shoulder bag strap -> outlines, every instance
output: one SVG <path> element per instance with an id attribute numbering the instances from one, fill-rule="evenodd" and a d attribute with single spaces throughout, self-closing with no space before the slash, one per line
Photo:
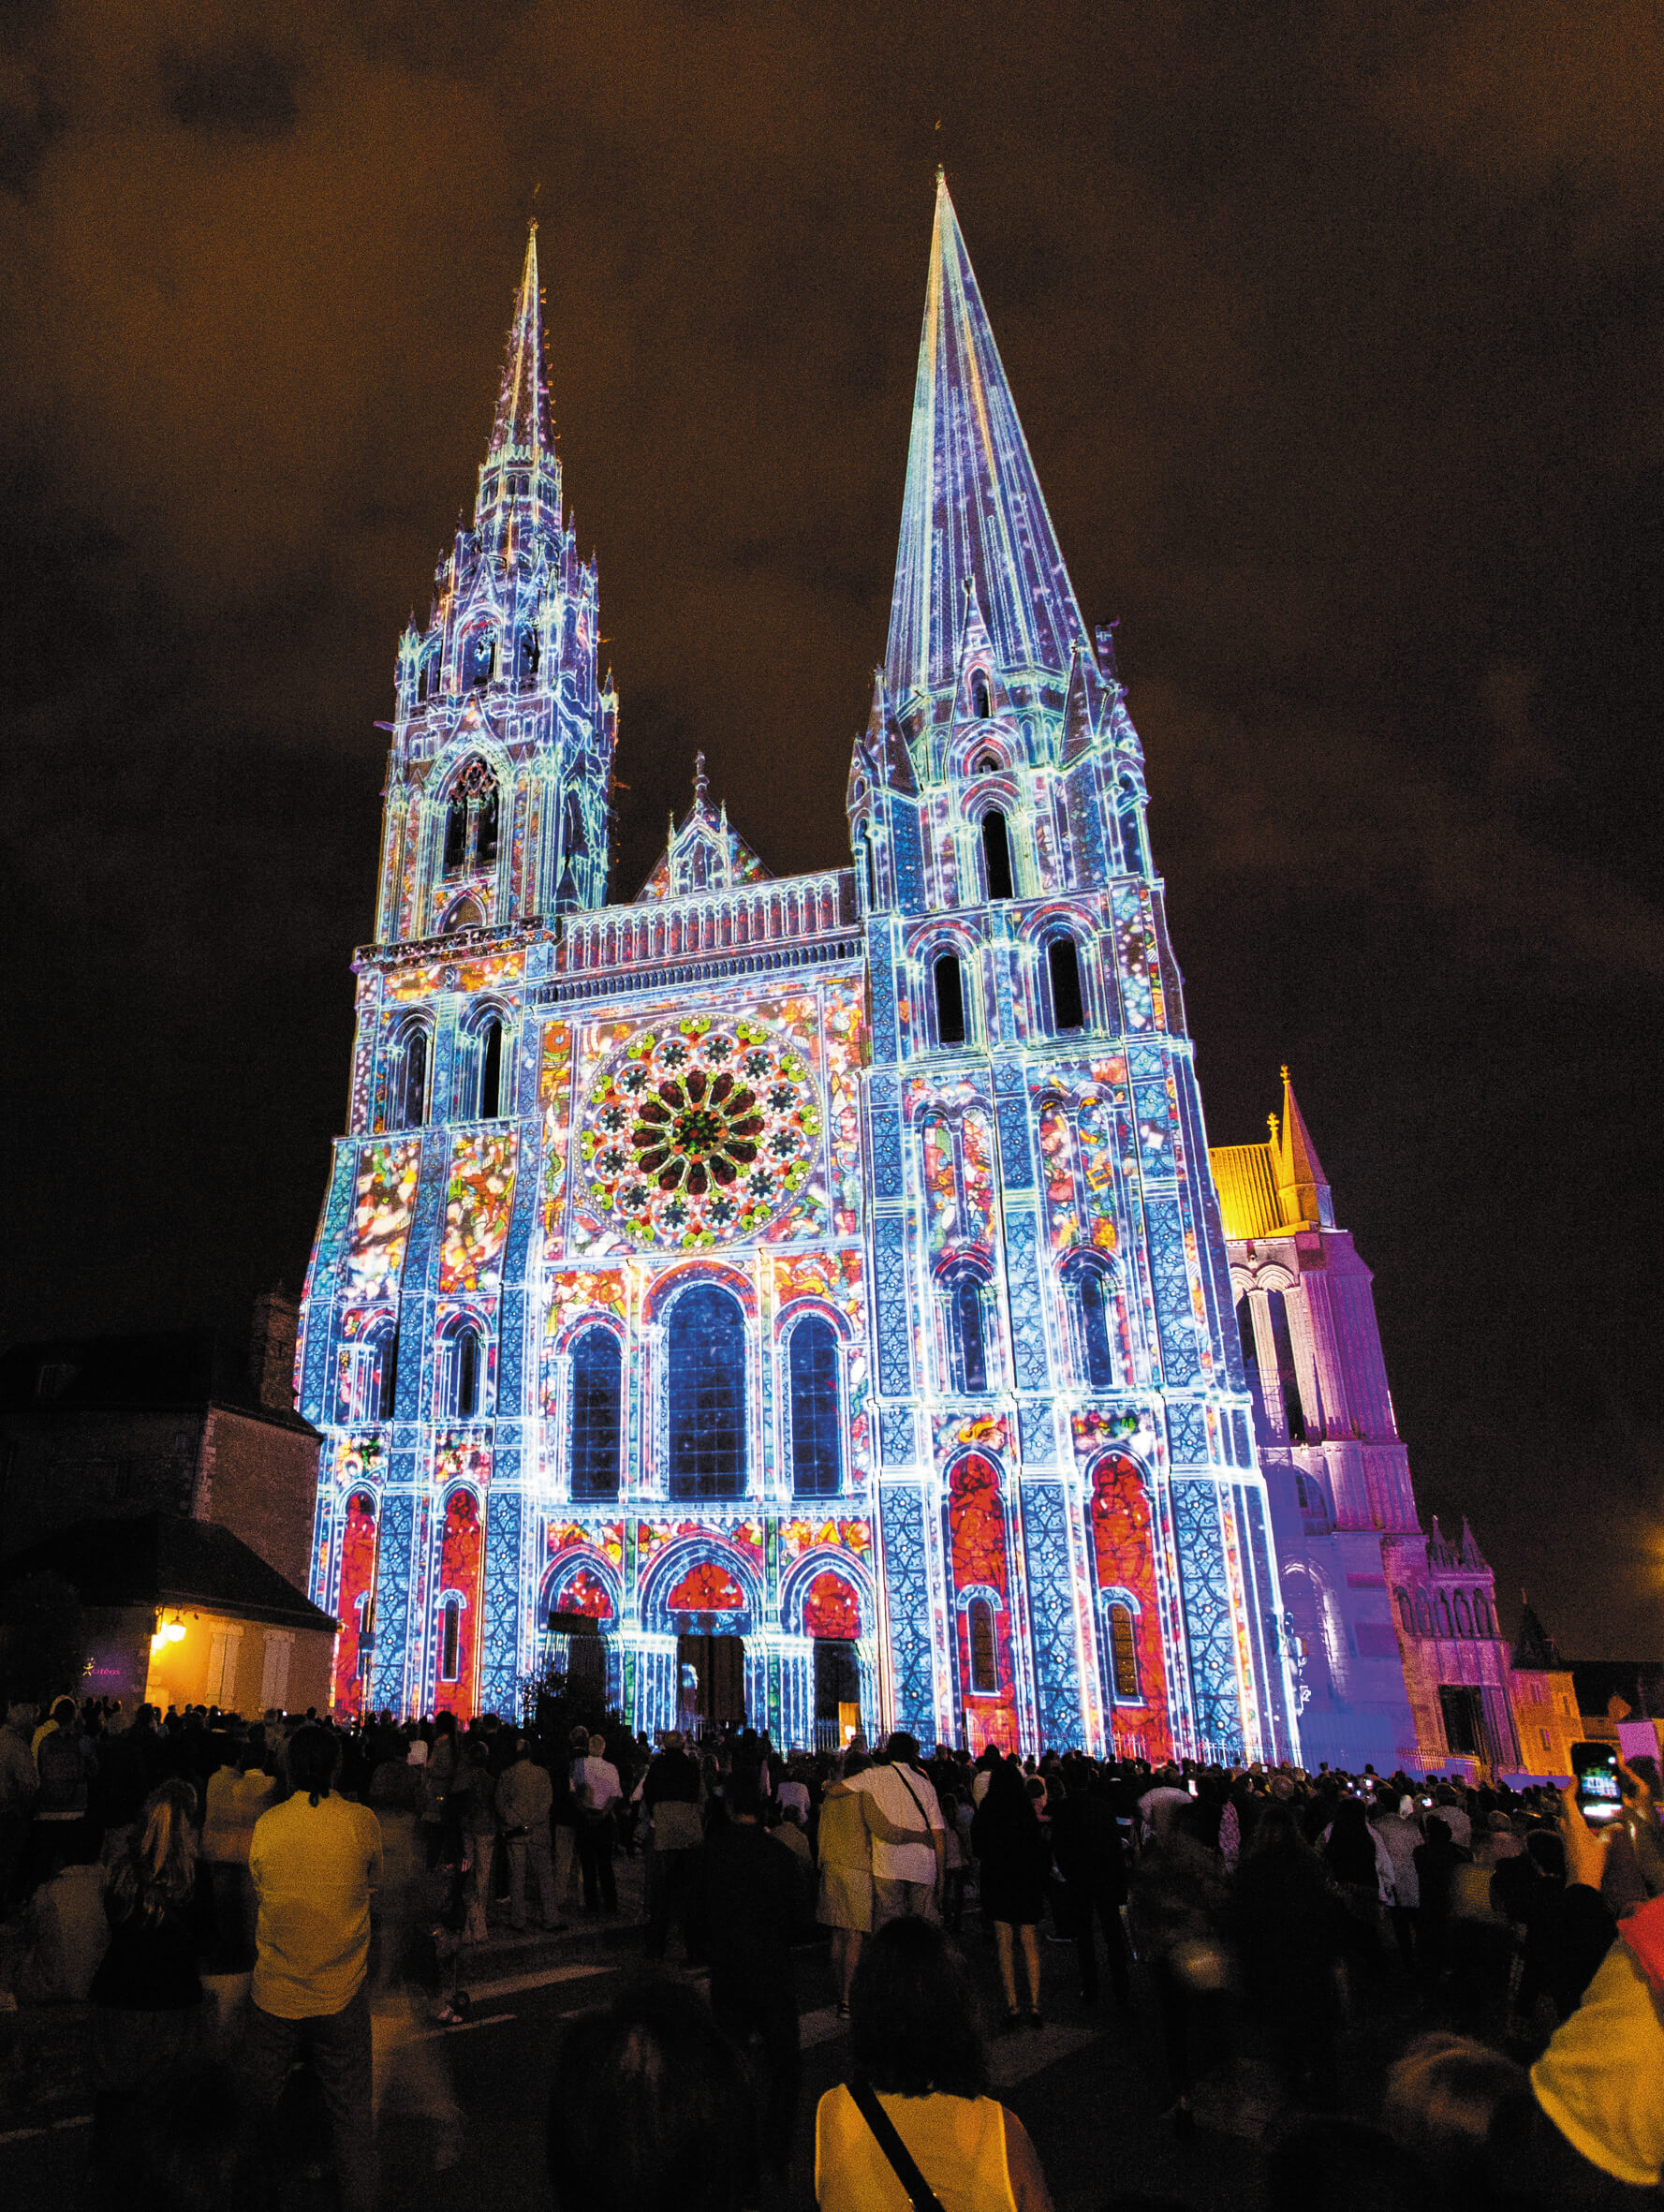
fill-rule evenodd
<path id="1" fill-rule="evenodd" d="M 850 2096 L 909 2198 L 914 2212 L 943 2212 L 942 2206 L 871 2087 L 864 2081 L 851 2081 L 847 2086 Z"/>
<path id="2" fill-rule="evenodd" d="M 894 1765 L 891 1769 L 903 1781 L 907 1792 L 925 1821 L 927 1831 L 934 1834 L 929 1827 L 929 1819 L 926 1810 L 907 1777 L 906 1769 L 899 1765 Z"/>

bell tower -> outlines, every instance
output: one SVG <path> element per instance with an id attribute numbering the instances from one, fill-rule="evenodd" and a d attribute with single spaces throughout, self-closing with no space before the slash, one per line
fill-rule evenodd
<path id="1" fill-rule="evenodd" d="M 1145 833 L 1143 759 L 1115 668 L 1112 627 L 1090 636 L 1081 614 L 950 198 L 939 177 L 887 655 L 847 793 L 857 883 L 865 913 L 873 1015 L 871 1237 L 889 1625 L 900 1722 L 919 1734 L 1028 1747 L 1081 1741 L 1146 1755 L 1288 1756 L 1294 1741 L 1271 1529 L 1237 1355 L 1230 1287 L 1177 971 Z"/>
<path id="2" fill-rule="evenodd" d="M 425 628 L 407 627 L 397 649 L 395 711 L 385 805 L 376 936 L 380 945 L 519 927 L 567 909 L 601 907 L 607 896 L 609 804 L 618 707 L 610 676 L 597 682 L 598 579 L 595 562 L 580 560 L 575 532 L 563 509 L 560 463 L 552 427 L 534 222 L 515 301 L 503 376 L 470 526 L 461 527 L 436 568 L 434 599 Z"/>

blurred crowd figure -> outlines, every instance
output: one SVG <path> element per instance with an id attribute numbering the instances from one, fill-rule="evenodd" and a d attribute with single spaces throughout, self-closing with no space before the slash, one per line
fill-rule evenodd
<path id="1" fill-rule="evenodd" d="M 549 2174 L 556 2203 L 744 2212 L 786 2201 L 802 2101 L 798 1953 L 828 1939 L 831 2002 L 847 2029 L 847 2066 L 814 2113 L 814 2191 L 822 2207 L 1049 2208 L 1040 2154 L 991 2087 L 990 2044 L 1109 1998 L 1164 2080 L 1168 2125 L 1182 2138 L 1206 2119 L 1204 2087 L 1230 2082 L 1237 2130 L 1260 2144 L 1266 2204 L 1337 2194 L 1355 2212 L 1386 2203 L 1521 2212 L 1657 2202 L 1664 2146 L 1664 1865 L 1656 1763 L 1625 1765 L 1622 1817 L 1592 1831 L 1570 1792 L 1482 1787 L 1465 1779 L 1009 1754 L 856 1739 L 840 1755 L 784 1753 L 749 1728 L 657 1740 L 545 1711 L 541 1722 L 169 1712 L 61 1697 L 45 1711 L 14 1700 L 0 1733 L 0 2005 L 90 2004 L 96 2166 L 111 2198 L 136 2208 L 280 2200 L 296 2162 L 331 2175 L 344 2207 L 375 2205 L 386 2125 L 421 2120 L 439 2188 L 467 2137 L 438 2033 L 468 2020 L 468 1965 L 497 1928 L 556 1934 L 618 1921 L 617 1854 L 641 1854 L 643 1979 L 565 2037 L 549 2087 Z M 1384 2022 L 1406 2024 L 1374 2110 L 1342 2112 L 1345 2039 Z M 968 1966 L 984 1944 L 998 2000 L 985 2020 Z"/>

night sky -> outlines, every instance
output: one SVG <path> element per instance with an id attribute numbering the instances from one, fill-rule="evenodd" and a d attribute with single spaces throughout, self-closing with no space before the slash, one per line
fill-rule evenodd
<path id="1" fill-rule="evenodd" d="M 948 179 L 1088 626 L 1116 618 L 1214 1141 L 1260 1139 L 1288 1060 L 1346 1224 L 1375 1271 L 1389 1366 L 1424 1514 L 1471 1515 L 1510 1621 L 1520 1585 L 1577 1656 L 1657 1655 L 1664 1642 L 1664 1421 L 1660 1415 L 1658 703 L 1664 384 L 1664 36 L 1649 6 L 802 6 L 346 5 L 246 7 L 0 0 L 0 442 L 11 1162 L 6 1336 L 231 1320 L 278 1276 L 298 1287 L 346 1097 L 353 946 L 369 937 L 395 641 L 475 485 L 529 214 L 537 214 L 567 498 L 599 561 L 603 629 L 622 700 L 614 895 L 634 895 L 702 749 L 736 822 L 780 873 L 847 863 L 843 785 L 886 632 L 937 162 Z"/>

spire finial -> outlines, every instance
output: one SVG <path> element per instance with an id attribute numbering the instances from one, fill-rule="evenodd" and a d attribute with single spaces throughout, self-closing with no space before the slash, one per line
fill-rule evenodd
<path id="1" fill-rule="evenodd" d="M 516 293 L 496 412 L 488 449 L 488 461 L 508 450 L 538 463 L 552 444 L 544 369 L 542 318 L 537 251 L 537 219 L 530 218 L 522 276 Z"/>
<path id="2" fill-rule="evenodd" d="M 708 786 L 703 751 L 699 751 L 696 755 L 694 778 L 695 806 L 700 812 L 706 811 Z"/>

